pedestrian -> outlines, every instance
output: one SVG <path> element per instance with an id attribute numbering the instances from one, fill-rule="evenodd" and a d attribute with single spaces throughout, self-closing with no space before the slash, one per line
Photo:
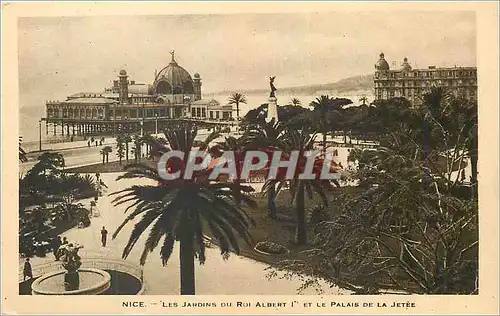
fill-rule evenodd
<path id="1" fill-rule="evenodd" d="M 465 170 L 463 169 L 462 168 L 461 175 L 461 181 L 464 182 L 465 182 L 466 178 L 465 174 Z"/>
<path id="2" fill-rule="evenodd" d="M 55 261 L 58 261 L 59 259 L 58 251 L 62 243 L 61 237 L 59 236 L 57 236 L 57 237 L 53 239 L 52 246 L 53 254 L 55 258 Z"/>
<path id="3" fill-rule="evenodd" d="M 65 245 L 69 243 L 68 242 L 67 237 L 63 237 L 63 239 L 61 245 Z"/>
<path id="4" fill-rule="evenodd" d="M 107 237 L 108 232 L 105 228 L 105 226 L 103 226 L 101 232 L 101 238 L 102 246 L 105 247 L 106 247 Z"/>
<path id="5" fill-rule="evenodd" d="M 98 145 L 98 141 L 96 139 L 95 144 L 96 148 Z"/>
<path id="6" fill-rule="evenodd" d="M 29 258 L 26 258 L 26 260 L 24 264 L 23 272 L 24 282 L 28 276 L 29 279 L 33 278 L 32 271 L 31 263 Z"/>
<path id="7" fill-rule="evenodd" d="M 99 143 L 99 146 L 102 146 L 102 139 Z"/>
<path id="8" fill-rule="evenodd" d="M 90 139 L 88 142 L 88 147 L 90 147 Z"/>

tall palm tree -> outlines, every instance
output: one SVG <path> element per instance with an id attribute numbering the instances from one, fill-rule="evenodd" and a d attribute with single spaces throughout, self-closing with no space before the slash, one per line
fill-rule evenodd
<path id="1" fill-rule="evenodd" d="M 246 104 L 247 102 L 246 98 L 243 94 L 239 93 L 234 93 L 230 95 L 228 100 L 228 104 L 237 106 L 236 107 L 237 119 L 238 124 L 240 120 L 240 119 L 239 110 L 240 112 L 239 107 L 240 103 L 242 103 Z"/>
<path id="2" fill-rule="evenodd" d="M 306 194 L 311 200 L 314 193 L 318 194 L 325 206 L 328 204 L 326 191 L 333 189 L 330 180 L 322 180 L 317 177 L 314 179 L 299 179 L 299 174 L 305 169 L 306 161 L 306 157 L 305 153 L 314 149 L 315 134 L 312 134 L 308 128 L 304 128 L 300 131 L 289 129 L 288 128 L 284 137 L 288 152 L 294 150 L 299 151 L 298 158 L 299 159 L 294 176 L 291 180 L 286 180 L 283 176 L 286 171 L 282 170 L 278 171 L 278 175 L 277 180 L 268 180 L 264 186 L 263 191 L 267 192 L 272 186 L 278 184 L 276 188 L 278 194 L 285 182 L 289 181 L 290 185 L 290 192 L 293 198 L 293 202 L 295 206 L 295 213 L 297 221 L 295 241 L 297 245 L 307 245 L 307 239 L 306 215 L 305 206 L 305 198 Z M 316 158 L 315 167 L 312 172 L 317 175 L 321 170 L 323 158 Z"/>
<path id="3" fill-rule="evenodd" d="M 21 146 L 22 141 L 22 137 L 19 137 L 19 161 L 24 163 L 28 161 L 27 156 L 25 151 Z"/>
<path id="4" fill-rule="evenodd" d="M 209 181 L 206 176 L 209 170 L 196 171 L 192 179 L 183 179 L 183 175 L 177 180 L 168 181 L 160 177 L 157 169 L 140 164 L 126 166 L 127 172 L 118 178 L 145 178 L 156 181 L 159 185 L 137 185 L 111 194 L 119 196 L 114 200 L 115 205 L 132 202 L 126 211 L 133 210 L 113 235 L 114 239 L 124 226 L 136 217 L 142 215 L 141 219 L 137 222 L 123 251 L 123 259 L 127 257 L 143 233 L 150 228 L 139 263 L 144 266 L 148 254 L 156 248 L 163 236 L 164 240 L 160 251 L 162 263 L 165 265 L 171 256 L 176 240 L 180 245 L 180 269 L 181 295 L 195 295 L 195 278 L 194 261 L 196 257 L 202 265 L 205 260 L 205 243 L 208 238 L 213 238 L 225 259 L 231 251 L 239 254 L 238 236 L 251 246 L 252 240 L 248 230 L 251 220 L 241 207 L 237 205 L 229 185 L 225 183 L 216 183 Z M 152 148 L 156 155 L 172 150 L 179 150 L 187 154 L 183 160 L 170 158 L 166 168 L 176 169 L 184 173 L 184 167 L 187 162 L 187 155 L 192 149 L 197 130 L 187 127 L 181 129 L 166 131 L 166 136 L 170 148 L 161 145 L 161 141 L 153 141 Z M 252 207 L 256 204 L 245 194 L 242 199 Z M 208 143 L 206 142 L 197 149 L 205 153 Z"/>
<path id="5" fill-rule="evenodd" d="M 266 148 L 270 151 L 276 150 L 281 150 L 285 147 L 282 141 L 284 135 L 284 125 L 279 122 L 275 122 L 273 118 L 270 122 L 261 121 L 249 130 L 248 135 L 249 148 L 253 149 L 262 149 Z M 276 195 L 276 186 L 273 184 L 269 184 L 269 189 L 265 192 L 268 200 L 267 213 L 270 218 L 275 219 L 277 218 L 275 201 Z"/>

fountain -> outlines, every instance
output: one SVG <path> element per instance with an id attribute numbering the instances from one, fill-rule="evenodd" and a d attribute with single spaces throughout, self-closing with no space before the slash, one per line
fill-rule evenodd
<path id="1" fill-rule="evenodd" d="M 69 244 L 60 247 L 59 252 L 63 270 L 46 273 L 37 278 L 31 285 L 32 295 L 95 295 L 104 294 L 111 286 L 111 275 L 106 271 L 95 268 L 81 268 L 82 264 L 81 258 L 77 253 L 84 246 Z"/>

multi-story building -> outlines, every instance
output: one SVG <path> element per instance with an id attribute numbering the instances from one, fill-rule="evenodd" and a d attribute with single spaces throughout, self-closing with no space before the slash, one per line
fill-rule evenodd
<path id="1" fill-rule="evenodd" d="M 222 105 L 214 100 L 202 100 L 201 85 L 201 76 L 196 72 L 193 77 L 175 61 L 173 51 L 170 63 L 155 74 L 153 84 L 139 84 L 129 78 L 125 69 L 119 72 L 118 80 L 114 80 L 113 86 L 101 92 L 84 92 L 71 95 L 64 101 L 50 101 L 46 103 L 46 117 L 41 120 L 45 120 L 47 126 L 46 130 L 49 134 L 49 125 L 53 124 L 53 132 L 56 136 L 56 128 L 60 125 L 62 135 L 114 134 L 115 132 L 152 131 L 162 129 L 169 121 L 183 119 L 198 121 L 204 121 L 210 124 L 220 125 L 232 123 L 232 105 Z"/>
<path id="2" fill-rule="evenodd" d="M 385 99 L 389 99 L 395 97 L 403 97 L 417 104 L 421 101 L 421 96 L 432 87 L 444 87 L 453 94 L 464 98 L 468 100 L 477 100 L 477 67 L 454 67 L 440 68 L 433 66 L 428 67 L 428 69 L 412 69 L 406 57 L 404 58 L 400 69 L 390 69 L 388 62 L 386 60 L 382 52 L 378 61 L 375 65 L 374 84 L 376 100 Z"/>

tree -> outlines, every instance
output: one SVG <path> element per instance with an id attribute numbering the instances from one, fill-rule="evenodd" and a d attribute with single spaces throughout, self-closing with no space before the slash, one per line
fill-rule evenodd
<path id="1" fill-rule="evenodd" d="M 292 196 L 297 220 L 296 233 L 295 241 L 297 245 L 307 245 L 307 231 L 306 222 L 305 199 L 306 193 L 308 198 L 312 199 L 314 193 L 319 195 L 324 205 L 328 205 L 326 191 L 333 189 L 330 180 L 322 180 L 317 177 L 314 179 L 300 179 L 299 176 L 305 169 L 307 157 L 305 152 L 313 151 L 314 147 L 315 134 L 311 134 L 310 129 L 304 128 L 300 131 L 287 129 L 284 139 L 289 154 L 292 150 L 298 151 L 298 162 L 292 180 L 283 179 L 287 169 L 282 169 L 278 171 L 277 180 L 268 180 L 263 188 L 264 193 L 272 190 L 272 186 L 277 184 L 276 189 L 278 194 L 284 183 L 290 181 L 290 192 Z M 321 158 L 316 158 L 313 170 L 313 174 L 319 175 L 324 160 Z"/>
<path id="2" fill-rule="evenodd" d="M 132 139 L 130 135 L 126 134 L 124 135 L 123 136 L 123 141 L 125 144 L 126 161 L 128 162 L 129 160 L 129 143 L 132 142 Z M 137 161 L 137 156 L 136 158 L 136 163 Z"/>
<path id="3" fill-rule="evenodd" d="M 121 166 L 122 162 L 123 157 L 124 159 L 125 154 L 124 141 L 124 137 L 120 135 L 116 138 L 117 143 L 116 148 L 117 146 L 117 155 L 119 159 L 119 163 Z"/>
<path id="4" fill-rule="evenodd" d="M 391 118 L 373 117 L 381 124 L 380 147 L 375 150 L 353 150 L 349 159 L 358 162 L 359 168 L 353 175 L 353 180 L 359 181 L 359 190 L 343 196 L 332 212 L 336 217 L 318 225 L 315 230 L 314 248 L 306 252 L 307 260 L 283 262 L 279 269 L 292 269 L 296 273 L 320 276 L 334 284 L 362 294 L 381 293 L 390 289 L 407 293 L 434 294 L 473 294 L 478 292 L 478 208 L 476 194 L 464 194 L 464 185 L 459 177 L 464 166 L 461 162 L 468 153 L 464 149 L 473 141 L 476 125 L 474 103 L 457 98 L 438 88 L 425 95 L 422 104 L 414 108 L 408 107 L 399 98 L 382 102 L 378 113 L 392 112 Z"/>
<path id="5" fill-rule="evenodd" d="M 362 104 L 362 106 L 366 106 L 366 105 L 368 102 L 368 98 L 366 96 L 362 96 L 359 100 L 359 102 L 362 102 L 361 106 Z"/>
<path id="6" fill-rule="evenodd" d="M 318 132 L 322 133 L 322 142 L 323 152 L 326 153 L 326 137 L 328 132 L 332 131 L 332 124 L 336 123 L 338 128 L 340 127 L 342 116 L 343 107 L 346 105 L 352 104 L 351 100 L 343 98 L 332 98 L 327 95 L 322 95 L 315 100 L 310 103 L 310 107 L 314 108 L 314 111 L 317 116 Z M 344 141 L 346 139 L 344 130 Z"/>
<path id="7" fill-rule="evenodd" d="M 228 100 L 228 104 L 237 106 L 236 107 L 237 117 L 238 124 L 240 120 L 240 119 L 239 110 L 240 112 L 239 107 L 240 103 L 242 103 L 246 104 L 247 102 L 246 98 L 243 94 L 239 93 L 234 93 L 232 94 L 231 94 Z"/>
<path id="8" fill-rule="evenodd" d="M 134 155 L 134 159 L 136 163 L 140 161 L 141 160 L 142 152 L 143 138 L 140 136 L 136 134 L 137 135 L 133 135 L 132 140 L 134 146 L 132 149 Z"/>
<path id="9" fill-rule="evenodd" d="M 256 149 L 266 149 L 270 151 L 277 149 L 282 149 L 286 146 L 282 143 L 282 138 L 284 135 L 284 126 L 279 122 L 275 122 L 273 118 L 270 122 L 263 121 L 259 124 L 254 126 L 249 130 L 248 135 L 249 148 Z M 267 212 L 269 217 L 273 219 L 277 218 L 275 201 L 276 195 L 276 186 L 273 184 L 269 184 L 269 187 L 266 193 L 268 200 Z"/>
<path id="10" fill-rule="evenodd" d="M 159 176 L 157 169 L 140 164 L 126 166 L 127 173 L 118 178 L 146 178 L 155 181 L 159 185 L 136 185 L 113 194 L 118 196 L 114 201 L 115 205 L 133 202 L 126 210 L 133 210 L 113 235 L 113 239 L 126 224 L 141 214 L 142 216 L 133 229 L 128 243 L 123 250 L 123 259 L 128 256 L 142 234 L 151 227 L 140 261 L 141 265 L 145 263 L 148 253 L 155 249 L 163 236 L 164 240 L 160 251 L 163 264 L 167 263 L 172 253 L 174 244 L 177 240 L 180 245 L 180 263 L 181 295 L 195 295 L 195 277 L 194 264 L 195 256 L 202 265 L 205 260 L 205 242 L 211 237 L 217 244 L 224 258 L 232 251 L 239 254 L 238 236 L 251 245 L 252 241 L 248 231 L 251 221 L 247 214 L 235 203 L 230 184 L 209 182 L 206 176 L 209 170 L 196 171 L 192 179 L 185 180 L 183 176 L 188 157 L 183 159 L 170 158 L 166 167 L 173 171 L 178 169 L 182 174 L 178 180 L 167 181 Z M 161 140 L 151 143 L 154 155 L 171 150 L 180 150 L 187 154 L 192 150 L 197 129 L 187 128 L 166 131 L 166 136 L 171 148 L 161 147 Z M 256 205 L 246 194 L 241 199 L 250 206 Z M 206 154 L 207 142 L 206 142 L 198 149 Z"/>
<path id="11" fill-rule="evenodd" d="M 242 192 L 245 187 L 241 185 L 241 174 L 246 153 L 250 150 L 255 149 L 249 147 L 250 143 L 247 135 L 244 135 L 238 138 L 230 136 L 225 138 L 225 142 L 220 142 L 212 148 L 212 153 L 216 151 L 220 153 L 224 151 L 229 151 L 233 152 L 235 157 L 236 173 L 235 175 L 230 175 L 232 184 L 231 185 L 232 189 L 232 193 L 238 205 L 242 203 L 243 192 Z"/>
<path id="12" fill-rule="evenodd" d="M 295 106 L 299 106 L 301 105 L 301 101 L 297 98 L 292 98 L 290 102 L 290 105 Z"/>

